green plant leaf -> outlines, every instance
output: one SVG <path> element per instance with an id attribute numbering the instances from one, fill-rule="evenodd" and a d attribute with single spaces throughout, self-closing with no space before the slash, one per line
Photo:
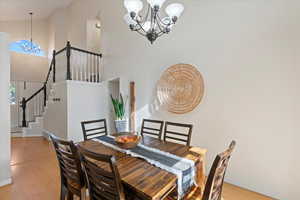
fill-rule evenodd
<path id="1" fill-rule="evenodd" d="M 115 115 L 117 119 L 117 120 L 121 120 L 124 119 L 125 113 L 125 107 L 124 100 L 122 94 L 117 98 L 113 98 L 112 94 L 109 96 L 111 96 L 111 100 L 114 108 Z"/>

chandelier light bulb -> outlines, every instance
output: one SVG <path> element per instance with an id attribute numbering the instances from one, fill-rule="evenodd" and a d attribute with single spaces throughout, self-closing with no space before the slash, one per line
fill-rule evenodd
<path id="1" fill-rule="evenodd" d="M 129 25 L 135 25 L 133 26 L 137 25 L 137 22 L 134 20 L 132 18 L 128 12 L 124 17 L 125 22 Z"/>
<path id="2" fill-rule="evenodd" d="M 128 13 L 135 12 L 133 13 L 137 14 L 142 10 L 143 6 L 143 2 L 140 0 L 124 0 L 124 5 L 128 12 Z"/>
<path id="3" fill-rule="evenodd" d="M 165 10 L 168 16 L 169 16 L 172 20 L 175 16 L 177 20 L 181 15 L 184 10 L 184 6 L 181 4 L 177 3 L 173 3 L 166 7 L 166 10 Z"/>
<path id="4" fill-rule="evenodd" d="M 147 2 L 151 5 L 152 9 L 154 6 L 159 6 L 157 7 L 161 8 L 163 4 L 166 0 L 147 0 Z"/>

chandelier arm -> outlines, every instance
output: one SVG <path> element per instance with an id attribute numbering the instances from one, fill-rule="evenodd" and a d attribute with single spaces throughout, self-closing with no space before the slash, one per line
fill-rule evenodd
<path id="1" fill-rule="evenodd" d="M 142 21 L 141 19 L 142 23 L 140 23 L 140 21 L 136 19 L 133 20 L 138 24 L 140 28 L 136 30 L 140 30 L 144 28 L 142 28 L 143 26 L 146 22 L 149 16 L 150 8 L 149 4 L 148 6 L 146 15 Z M 146 32 L 145 29 L 144 32 Z"/>
<path id="2" fill-rule="evenodd" d="M 161 36 L 167 33 L 164 32 L 159 32 L 158 35 L 159 38 Z"/>
<path id="3" fill-rule="evenodd" d="M 141 35 L 146 37 L 146 34 L 142 32 L 138 31 L 136 31 L 137 33 Z"/>
<path id="4" fill-rule="evenodd" d="M 157 13 L 157 17 L 156 22 L 158 27 L 160 31 L 158 34 L 158 36 L 161 32 L 166 33 L 166 32 L 162 26 L 162 24 L 165 25 L 164 23 L 160 24 L 160 22 L 162 22 L 158 14 Z M 166 26 L 168 26 L 167 24 Z"/>
<path id="5" fill-rule="evenodd" d="M 138 21 L 136 21 L 138 25 L 140 28 L 137 30 L 136 31 L 142 30 L 145 34 L 146 33 L 148 32 L 144 30 L 146 29 L 143 28 L 143 24 L 142 26 Z"/>
<path id="6" fill-rule="evenodd" d="M 139 21 L 137 17 L 137 19 L 132 19 L 138 24 L 134 26 L 137 27 L 133 30 L 135 31 L 140 31 L 142 29 L 146 34 L 146 32 L 143 28 L 143 26 L 146 22 L 149 15 L 150 7 L 150 5 L 148 5 L 146 16 L 145 15 L 144 20 L 141 16 L 141 20 L 142 18 L 143 20 Z"/>
<path id="7" fill-rule="evenodd" d="M 152 6 L 148 5 L 147 12 L 147 13 L 144 19 L 143 26 L 145 24 L 149 16 L 150 11 L 151 7 Z"/>
<path id="8" fill-rule="evenodd" d="M 146 32 L 143 28 L 144 23 L 145 25 L 145 21 L 141 23 L 137 20 L 134 20 L 137 24 L 136 23 L 134 31 L 138 31 L 142 29 L 143 29 L 144 32 Z"/>
<path id="9" fill-rule="evenodd" d="M 157 18 L 158 18 L 160 23 L 166 26 L 169 26 L 170 24 L 171 23 L 168 24 L 164 23 L 159 15 L 160 14 L 157 14 Z"/>
<path id="10" fill-rule="evenodd" d="M 161 25 L 158 20 L 156 20 L 157 24 L 158 27 L 161 32 L 165 32 L 161 26 Z M 159 34 L 159 33 L 158 32 L 158 34 Z"/>
<path id="11" fill-rule="evenodd" d="M 136 24 L 136 29 L 135 27 L 134 31 L 139 31 L 143 28 L 140 26 L 138 28 Z"/>

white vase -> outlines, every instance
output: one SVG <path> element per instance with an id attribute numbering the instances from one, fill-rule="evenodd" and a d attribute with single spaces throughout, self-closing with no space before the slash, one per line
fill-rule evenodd
<path id="1" fill-rule="evenodd" d="M 115 120 L 115 124 L 117 133 L 126 132 L 130 131 L 129 130 L 129 124 L 127 119 L 123 119 L 125 120 Z"/>

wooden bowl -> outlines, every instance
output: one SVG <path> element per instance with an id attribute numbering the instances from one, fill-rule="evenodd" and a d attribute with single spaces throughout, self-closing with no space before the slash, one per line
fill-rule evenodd
<path id="1" fill-rule="evenodd" d="M 130 149 L 134 148 L 139 144 L 141 137 L 136 135 L 119 135 L 121 136 L 117 136 L 115 139 L 116 144 L 120 147 L 124 149 Z"/>

